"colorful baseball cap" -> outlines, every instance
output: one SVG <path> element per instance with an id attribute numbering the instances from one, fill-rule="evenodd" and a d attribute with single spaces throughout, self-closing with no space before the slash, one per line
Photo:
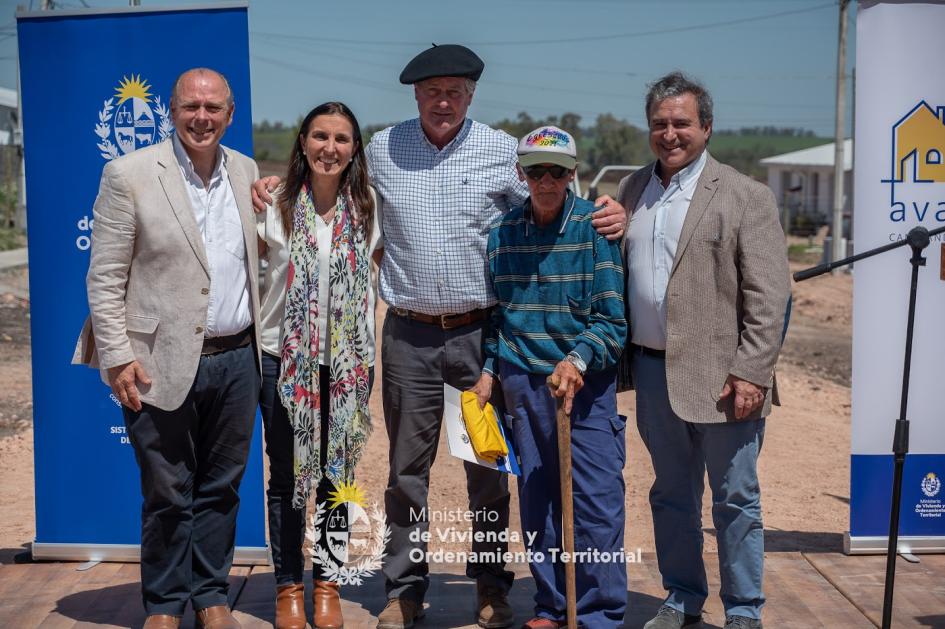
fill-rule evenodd
<path id="1" fill-rule="evenodd" d="M 570 170 L 574 169 L 577 163 L 576 154 L 576 144 L 574 139 L 570 134 L 555 126 L 542 126 L 528 134 L 520 140 L 517 151 L 519 164 L 524 168 L 538 164 L 549 163 L 562 166 Z"/>

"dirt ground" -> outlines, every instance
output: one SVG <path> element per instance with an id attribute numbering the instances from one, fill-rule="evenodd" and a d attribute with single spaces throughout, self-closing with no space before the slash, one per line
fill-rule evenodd
<path id="1" fill-rule="evenodd" d="M 842 550 L 842 534 L 848 527 L 849 481 L 851 313 L 852 278 L 847 275 L 821 277 L 793 286 L 794 310 L 777 374 L 783 404 L 768 420 L 760 464 L 767 551 Z M 10 288 L 25 290 L 28 272 L 23 269 L 0 274 L 0 505 L 0 563 L 8 562 L 34 538 L 32 403 L 28 303 L 10 294 Z M 625 548 L 653 552 L 653 536 L 647 497 L 653 470 L 634 423 L 634 393 L 620 395 L 619 407 L 630 419 L 627 430 L 627 464 L 625 468 L 627 520 Z M 380 387 L 376 387 L 371 403 L 375 426 L 357 475 L 359 484 L 371 500 L 383 504 L 383 490 L 386 484 L 388 443 L 381 410 Z M 443 437 L 431 476 L 430 509 L 446 511 L 466 507 L 465 483 L 461 462 L 450 456 Z M 707 496 L 703 517 L 707 552 L 716 548 Z M 434 542 L 430 549 L 463 550 L 465 544 Z M 512 529 L 519 530 L 514 483 Z"/>

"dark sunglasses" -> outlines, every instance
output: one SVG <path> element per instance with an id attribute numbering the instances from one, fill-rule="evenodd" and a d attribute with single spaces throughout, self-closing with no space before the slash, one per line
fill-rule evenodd
<path id="1" fill-rule="evenodd" d="M 551 166 L 535 165 L 523 169 L 527 177 L 534 180 L 539 180 L 543 178 L 546 173 L 550 174 L 553 179 L 560 179 L 570 173 L 570 170 L 562 166 L 558 165 Z"/>

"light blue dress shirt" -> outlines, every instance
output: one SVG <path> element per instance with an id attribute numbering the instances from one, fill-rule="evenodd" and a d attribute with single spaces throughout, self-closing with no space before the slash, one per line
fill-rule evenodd
<path id="1" fill-rule="evenodd" d="M 423 133 L 419 119 L 411 119 L 375 134 L 367 148 L 370 176 L 382 209 L 382 228 L 385 252 L 380 271 L 380 295 L 388 305 L 431 315 L 454 314 L 491 306 L 496 303 L 489 278 L 486 248 L 491 224 L 513 207 L 522 204 L 528 195 L 527 185 L 518 179 L 515 167 L 517 141 L 506 133 L 468 119 L 454 139 L 440 150 Z"/>
<path id="2" fill-rule="evenodd" d="M 632 340 L 634 344 L 660 350 L 666 348 L 666 291 L 684 221 L 698 181 L 706 163 L 707 152 L 703 151 L 699 157 L 671 178 L 665 189 L 655 169 L 630 219 L 626 241 L 627 277 L 627 298 L 629 302 Z"/>

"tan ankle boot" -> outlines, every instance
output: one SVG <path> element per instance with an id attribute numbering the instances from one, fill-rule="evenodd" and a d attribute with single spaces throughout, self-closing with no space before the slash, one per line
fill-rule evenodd
<path id="1" fill-rule="evenodd" d="M 275 619 L 274 625 L 276 629 L 306 629 L 307 624 L 304 605 L 304 584 L 290 584 L 277 587 Z"/>
<path id="2" fill-rule="evenodd" d="M 343 629 L 343 621 L 338 584 L 331 581 L 316 580 L 314 584 L 313 599 L 313 606 L 314 624 L 316 629 Z"/>

